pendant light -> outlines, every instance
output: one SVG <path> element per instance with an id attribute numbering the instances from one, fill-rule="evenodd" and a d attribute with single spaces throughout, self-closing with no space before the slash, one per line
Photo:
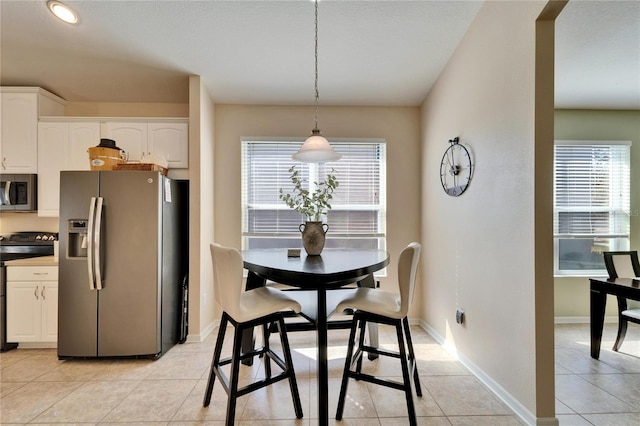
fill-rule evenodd
<path id="1" fill-rule="evenodd" d="M 315 0 L 315 125 L 311 135 L 306 140 L 299 150 L 299 151 L 292 155 L 292 159 L 298 161 L 312 163 L 319 163 L 339 160 L 342 155 L 333 150 L 327 139 L 323 137 L 318 127 L 318 101 L 319 97 L 318 84 L 318 0 Z"/>

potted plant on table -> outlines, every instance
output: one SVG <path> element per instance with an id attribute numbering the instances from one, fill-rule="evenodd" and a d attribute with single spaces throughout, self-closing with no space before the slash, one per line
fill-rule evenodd
<path id="1" fill-rule="evenodd" d="M 299 229 L 302 234 L 303 245 L 308 255 L 319 255 L 324 247 L 325 239 L 325 235 L 329 228 L 328 224 L 322 222 L 322 216 L 327 214 L 331 207 L 330 201 L 333 197 L 333 193 L 339 185 L 333 169 L 322 182 L 314 182 L 315 188 L 310 191 L 304 187 L 305 181 L 294 165 L 289 170 L 290 174 L 290 178 L 294 186 L 292 193 L 285 193 L 281 188 L 279 197 L 289 207 L 306 217 L 306 222 L 300 225 Z"/>

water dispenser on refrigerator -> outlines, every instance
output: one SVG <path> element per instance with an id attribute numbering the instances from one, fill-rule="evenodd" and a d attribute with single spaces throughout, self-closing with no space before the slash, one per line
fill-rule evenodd
<path id="1" fill-rule="evenodd" d="M 68 221 L 68 249 L 67 258 L 87 258 L 87 242 L 88 221 L 85 219 L 77 220 L 79 219 L 73 219 Z"/>

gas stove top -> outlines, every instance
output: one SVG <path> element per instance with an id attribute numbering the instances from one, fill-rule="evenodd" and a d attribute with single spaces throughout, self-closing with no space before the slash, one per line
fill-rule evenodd
<path id="1" fill-rule="evenodd" d="M 20 232 L 7 236 L 0 236 L 0 245 L 49 245 L 53 246 L 53 242 L 58 239 L 58 233 L 42 232 Z"/>
<path id="2" fill-rule="evenodd" d="M 49 256 L 54 254 L 54 243 L 58 238 L 58 234 L 49 232 L 20 232 L 6 236 L 0 236 L 0 262 L 19 259 L 44 256 Z"/>

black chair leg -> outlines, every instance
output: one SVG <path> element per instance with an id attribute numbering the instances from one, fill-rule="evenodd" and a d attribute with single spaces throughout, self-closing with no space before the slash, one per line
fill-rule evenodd
<path id="1" fill-rule="evenodd" d="M 294 369 L 293 364 L 293 360 L 291 355 L 289 342 L 285 327 L 284 319 L 280 317 L 277 323 L 285 361 L 288 371 L 288 378 L 296 416 L 299 419 L 303 417 L 303 413 Z M 269 359 L 268 355 L 265 359 Z"/>
<path id="2" fill-rule="evenodd" d="M 368 322 L 363 318 L 358 318 L 360 325 L 359 329 L 358 346 L 357 348 L 360 349 L 364 347 L 364 343 L 365 333 Z M 359 375 L 361 372 L 363 360 L 363 353 L 361 352 L 356 354 L 357 358 L 357 362 L 356 371 Z"/>
<path id="3" fill-rule="evenodd" d="M 613 347 L 613 351 L 618 351 L 623 342 L 626 335 L 627 328 L 628 322 L 626 318 L 620 315 L 619 316 L 619 320 L 618 331 L 616 339 Z"/>
<path id="4" fill-rule="evenodd" d="M 270 348 L 269 343 L 269 325 L 270 324 L 266 323 L 262 325 L 263 333 L 263 354 L 267 354 Z M 265 378 L 271 378 L 271 365 L 269 356 L 264 356 L 263 359 L 265 371 Z"/>
<path id="5" fill-rule="evenodd" d="M 349 373 L 351 366 L 352 358 L 353 354 L 355 337 L 358 326 L 358 319 L 354 317 L 352 324 L 349 338 L 347 351 L 341 386 L 336 413 L 335 420 L 341 420 L 343 415 L 345 401 L 348 384 L 349 377 Z"/>
<path id="6" fill-rule="evenodd" d="M 403 324 L 405 333 L 405 337 L 407 341 L 407 345 L 409 354 L 409 360 L 413 366 L 414 370 L 414 380 L 416 391 L 417 396 L 421 397 L 422 395 L 421 387 L 418 370 L 411 334 L 409 323 L 407 316 L 403 320 Z"/>
<path id="7" fill-rule="evenodd" d="M 232 355 L 229 387 L 226 417 L 226 425 L 234 425 L 236 406 L 237 395 L 239 380 L 239 373 L 241 352 L 243 327 L 236 326 L 234 336 Z"/>
<path id="8" fill-rule="evenodd" d="M 398 340 L 399 351 L 401 362 L 405 396 L 407 405 L 409 422 L 410 426 L 416 426 L 417 424 L 414 404 L 411 383 L 411 377 L 409 373 L 408 363 L 404 340 L 402 321 L 400 320 L 396 325 L 396 332 Z"/>
<path id="9" fill-rule="evenodd" d="M 205 395 L 203 402 L 203 406 L 205 407 L 209 406 L 214 385 L 216 376 L 215 372 L 218 367 L 227 326 L 228 320 L 226 313 L 223 313 L 220 325 L 213 356 L 206 390 Z"/>

